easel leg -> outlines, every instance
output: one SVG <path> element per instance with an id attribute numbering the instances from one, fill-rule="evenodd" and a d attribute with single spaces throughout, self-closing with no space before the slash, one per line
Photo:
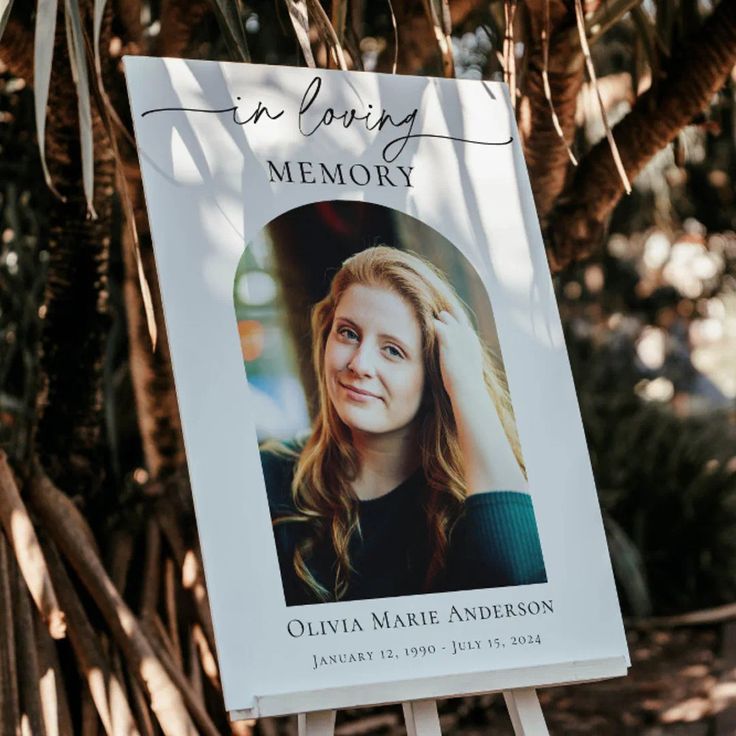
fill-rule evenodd
<path id="1" fill-rule="evenodd" d="M 536 690 L 532 688 L 522 688 L 502 691 L 516 736 L 549 736 L 549 734 L 538 698 Z"/>
<path id="2" fill-rule="evenodd" d="M 333 736 L 336 714 L 336 710 L 325 710 L 298 714 L 298 732 L 299 736 Z"/>
<path id="3" fill-rule="evenodd" d="M 406 701 L 402 703 L 407 733 L 407 736 L 441 736 L 439 720 L 437 710 L 437 705 L 435 700 L 420 700 L 416 701 Z"/>

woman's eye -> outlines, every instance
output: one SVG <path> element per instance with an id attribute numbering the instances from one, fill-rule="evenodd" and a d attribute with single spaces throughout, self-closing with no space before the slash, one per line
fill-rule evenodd
<path id="1" fill-rule="evenodd" d="M 338 328 L 338 334 L 348 340 L 353 341 L 357 341 L 358 337 L 357 333 L 352 329 L 348 327 L 345 326 Z"/>
<path id="2" fill-rule="evenodd" d="M 384 348 L 385 352 L 392 358 L 404 358 L 403 352 L 396 347 L 392 345 L 386 345 Z"/>

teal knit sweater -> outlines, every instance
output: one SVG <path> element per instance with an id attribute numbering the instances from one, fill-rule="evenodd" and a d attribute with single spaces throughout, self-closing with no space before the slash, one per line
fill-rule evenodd
<path id="1" fill-rule="evenodd" d="M 430 542 L 423 507 L 426 486 L 422 473 L 418 472 L 381 498 L 359 502 L 360 533 L 352 536 L 350 548 L 351 572 L 344 600 L 358 600 L 450 590 L 465 590 L 547 582 L 547 578 L 531 498 L 528 494 L 511 491 L 497 491 L 475 494 L 467 498 L 451 530 L 447 558 L 443 572 L 432 581 L 430 590 L 425 586 L 430 557 Z M 262 453 L 262 461 L 285 597 L 287 605 L 314 603 L 319 600 L 294 572 L 293 557 L 295 548 L 305 535 L 315 536 L 315 543 L 307 564 L 314 577 L 328 590 L 333 590 L 336 559 L 328 531 L 301 521 L 278 521 L 296 515 L 290 488 L 295 463 L 294 459 L 271 453 Z"/>

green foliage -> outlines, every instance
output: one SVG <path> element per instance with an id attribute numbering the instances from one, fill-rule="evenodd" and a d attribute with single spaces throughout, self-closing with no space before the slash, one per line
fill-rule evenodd
<path id="1" fill-rule="evenodd" d="M 636 341 L 640 331 L 610 331 L 597 340 L 569 318 L 567 340 L 594 471 L 609 537 L 609 544 L 625 610 L 634 615 L 647 615 L 648 598 L 656 615 L 677 612 L 730 602 L 736 597 L 736 417 L 731 407 L 681 416 L 666 402 L 644 400 L 635 393 L 646 375 L 637 360 Z"/>

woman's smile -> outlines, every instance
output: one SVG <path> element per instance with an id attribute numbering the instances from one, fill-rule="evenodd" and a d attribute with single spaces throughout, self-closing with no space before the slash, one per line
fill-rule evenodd
<path id="1" fill-rule="evenodd" d="M 381 400 L 381 397 L 371 392 L 353 385 L 349 385 L 341 381 L 337 381 L 345 391 L 348 397 L 359 402 L 371 400 Z"/>
<path id="2" fill-rule="evenodd" d="M 343 294 L 337 305 L 325 352 L 325 372 L 328 395 L 339 417 L 352 431 L 373 434 L 386 434 L 407 428 L 417 415 L 424 391 L 424 371 L 421 328 L 411 306 L 393 290 L 388 287 L 353 284 Z"/>

